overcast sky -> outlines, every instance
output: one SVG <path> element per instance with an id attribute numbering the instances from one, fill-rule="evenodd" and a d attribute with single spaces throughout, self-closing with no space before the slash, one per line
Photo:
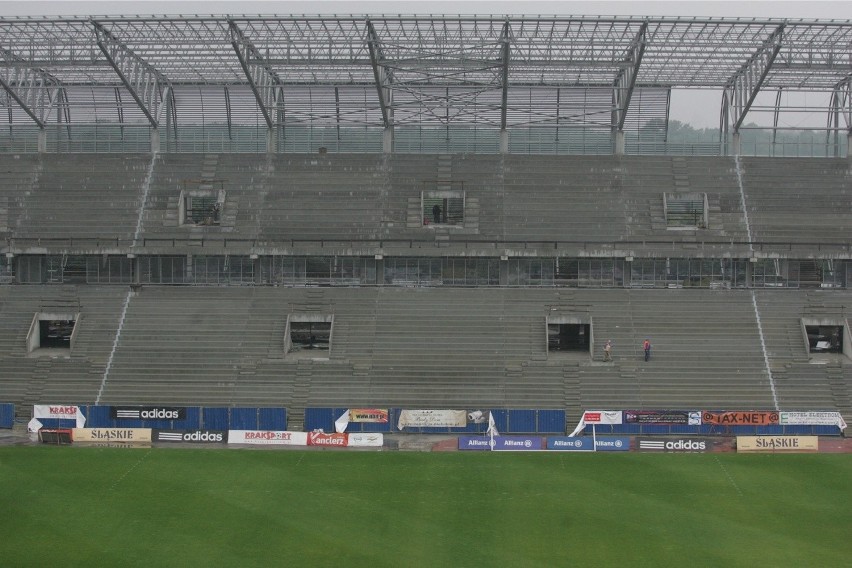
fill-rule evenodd
<path id="1" fill-rule="evenodd" d="M 496 0 L 461 0 L 453 2 L 424 0 L 419 2 L 392 0 L 361 0 L 265 1 L 252 0 L 238 1 L 183 0 L 170 2 L 131 0 L 85 1 L 0 1 L 0 16 L 115 15 L 240 14 L 434 14 L 593 15 L 711 17 L 834 19 L 852 20 L 852 1 L 766 1 L 762 0 L 738 1 L 719 1 L 681 0 L 676 2 L 656 1 L 560 1 L 518 0 L 511 2 Z M 672 97 L 671 118 L 702 127 L 718 127 L 721 91 L 674 91 Z M 798 113 L 781 117 L 781 126 L 825 125 L 825 113 Z M 811 95 L 808 104 L 816 106 L 826 105 L 815 95 Z M 760 123 L 766 123 L 766 116 L 755 113 L 748 118 Z M 798 99 L 790 105 L 803 104 Z"/>

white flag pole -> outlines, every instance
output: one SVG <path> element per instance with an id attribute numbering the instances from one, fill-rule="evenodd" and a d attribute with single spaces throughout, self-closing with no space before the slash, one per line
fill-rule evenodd
<path id="1" fill-rule="evenodd" d="M 594 423 L 593 424 L 593 451 L 597 451 L 596 438 L 596 427 Z"/>

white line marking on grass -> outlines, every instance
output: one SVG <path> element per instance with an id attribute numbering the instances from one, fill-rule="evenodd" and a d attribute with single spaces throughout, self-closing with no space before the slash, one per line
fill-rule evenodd
<path id="1" fill-rule="evenodd" d="M 114 490 L 119 483 L 124 479 L 137 467 L 152 453 L 152 449 L 150 449 L 132 466 L 120 477 L 114 482 L 110 488 L 110 490 Z"/>
<path id="2" fill-rule="evenodd" d="M 718 457 L 714 455 L 714 459 L 720 467 L 724 473 L 727 478 L 733 486 L 740 497 L 744 495 L 743 494 L 737 483 L 734 480 L 727 469 L 718 458 Z"/>
<path id="3" fill-rule="evenodd" d="M 302 461 L 306 452 L 301 452 L 301 454 L 299 460 L 298 460 L 296 465 L 299 466 Z"/>

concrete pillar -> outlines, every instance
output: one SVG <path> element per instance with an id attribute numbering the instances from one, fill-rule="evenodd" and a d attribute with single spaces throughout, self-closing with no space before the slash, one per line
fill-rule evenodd
<path id="1" fill-rule="evenodd" d="M 272 154 L 277 153 L 278 149 L 277 138 L 277 132 L 275 128 L 269 128 L 267 131 L 266 150 L 268 154 Z"/>
<path id="2" fill-rule="evenodd" d="M 501 129 L 499 137 L 499 154 L 509 154 L 509 134 L 507 129 Z"/>
<path id="3" fill-rule="evenodd" d="M 617 130 L 613 132 L 614 155 L 619 156 L 623 156 L 625 153 L 625 134 L 623 130 Z"/>
<path id="4" fill-rule="evenodd" d="M 37 144 L 37 149 L 38 153 L 47 153 L 47 134 L 46 129 L 40 129 L 38 133 Z"/>
<path id="5" fill-rule="evenodd" d="M 374 256 L 375 268 L 376 280 L 375 284 L 380 286 L 384 285 L 384 260 L 383 255 L 379 254 Z"/>
<path id="6" fill-rule="evenodd" d="M 509 267 L 508 256 L 501 256 L 499 266 L 499 282 L 500 286 L 508 286 L 509 282 Z"/>
<path id="7" fill-rule="evenodd" d="M 852 131 L 851 131 L 847 133 L 847 158 L 848 158 L 852 159 Z"/>
<path id="8" fill-rule="evenodd" d="M 631 286 L 632 272 L 632 263 L 634 259 L 633 256 L 627 256 L 624 260 L 622 269 L 623 281 L 623 287 L 628 288 Z"/>
<path id="9" fill-rule="evenodd" d="M 730 154 L 734 156 L 741 156 L 741 136 L 739 132 L 735 132 L 732 136 L 731 149 Z"/>
<path id="10" fill-rule="evenodd" d="M 394 136 L 393 127 L 391 126 L 383 129 L 383 153 L 388 154 L 393 153 L 394 147 Z"/>
<path id="11" fill-rule="evenodd" d="M 753 288 L 753 266 L 757 261 L 757 257 L 750 257 L 748 262 L 746 264 L 745 273 L 745 284 L 747 288 Z"/>
<path id="12" fill-rule="evenodd" d="M 150 132 L 150 138 L 151 154 L 160 154 L 160 137 L 158 128 L 152 128 Z"/>
<path id="13" fill-rule="evenodd" d="M 252 261 L 254 273 L 254 282 L 256 285 L 260 285 L 264 284 L 263 280 L 261 260 L 257 254 L 251 254 L 250 258 Z"/>

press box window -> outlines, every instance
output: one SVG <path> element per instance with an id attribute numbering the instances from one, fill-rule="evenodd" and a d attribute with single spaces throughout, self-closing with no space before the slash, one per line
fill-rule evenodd
<path id="1" fill-rule="evenodd" d="M 686 229 L 707 228 L 708 203 L 706 194 L 702 193 L 682 194 L 664 193 L 663 196 L 666 225 L 668 229 Z"/>
<path id="2" fill-rule="evenodd" d="M 295 357 L 327 358 L 332 344 L 332 332 L 333 316 L 329 315 L 309 314 L 290 314 L 286 327 L 285 352 Z"/>
<path id="3" fill-rule="evenodd" d="M 464 222 L 465 198 L 464 191 L 452 190 L 448 191 L 424 191 L 421 195 L 423 226 L 436 225 L 463 226 Z"/>
<path id="4" fill-rule="evenodd" d="M 221 226 L 223 211 L 225 201 L 225 191 L 208 189 L 185 189 L 181 192 L 179 204 L 179 212 L 180 224 L 184 226 Z"/>
<path id="5" fill-rule="evenodd" d="M 549 353 L 569 352 L 582 353 L 589 353 L 592 341 L 591 336 L 591 323 L 580 317 L 574 316 L 556 316 L 547 317 L 547 340 Z"/>
<path id="6" fill-rule="evenodd" d="M 76 313 L 53 313 L 41 312 L 35 314 L 27 338 L 27 352 L 32 353 L 41 350 L 49 350 L 54 353 L 58 350 L 70 350 L 73 346 L 76 336 L 75 331 L 80 315 Z"/>

